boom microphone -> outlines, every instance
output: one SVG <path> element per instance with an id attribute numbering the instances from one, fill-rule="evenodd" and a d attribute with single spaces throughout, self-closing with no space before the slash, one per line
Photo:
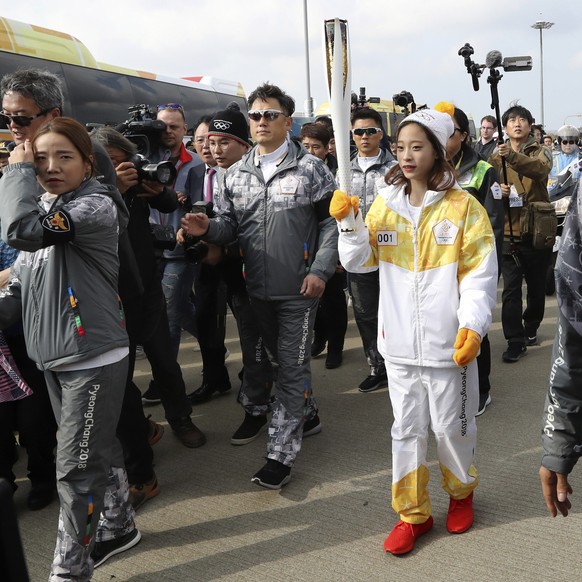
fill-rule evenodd
<path id="1" fill-rule="evenodd" d="M 493 51 L 488 52 L 486 58 L 486 68 L 495 68 L 501 66 L 503 61 L 502 52 L 495 50 L 491 50 Z"/>

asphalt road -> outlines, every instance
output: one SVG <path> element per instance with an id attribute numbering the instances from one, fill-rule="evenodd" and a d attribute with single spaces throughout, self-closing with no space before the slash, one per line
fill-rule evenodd
<path id="1" fill-rule="evenodd" d="M 397 519 L 390 505 L 391 460 L 389 431 L 392 419 L 387 389 L 367 394 L 358 393 L 357 385 L 368 373 L 354 322 L 350 321 L 342 368 L 325 370 L 323 356 L 313 361 L 314 384 L 324 431 L 306 440 L 292 473 L 292 481 L 281 491 L 266 491 L 250 483 L 250 478 L 264 463 L 265 437 L 241 448 L 230 445 L 230 437 L 243 418 L 236 400 L 236 389 L 194 409 L 194 421 L 207 433 L 208 443 L 200 449 L 186 450 L 168 430 L 155 449 L 155 469 L 162 487 L 160 495 L 139 509 L 136 520 L 144 538 L 137 547 L 108 561 L 95 572 L 94 581 L 366 581 L 370 580 L 401 581 L 574 581 L 582 580 L 582 504 L 576 493 L 582 489 L 582 470 L 573 473 L 573 512 L 566 518 L 549 518 L 540 490 L 537 473 L 541 451 L 540 424 L 556 321 L 556 300 L 549 297 L 546 317 L 539 332 L 540 345 L 529 349 L 528 355 L 516 364 L 502 364 L 503 341 L 497 308 L 490 336 L 492 345 L 492 404 L 478 420 L 479 437 L 476 463 L 481 480 L 475 494 L 476 525 L 464 535 L 448 535 L 445 526 L 448 499 L 440 487 L 440 475 L 433 441 L 429 450 L 431 478 L 430 489 L 436 527 L 419 541 L 413 553 L 398 558 L 384 553 L 381 545 Z M 20 486 L 15 498 L 31 581 L 47 580 L 55 542 L 58 508 L 57 501 L 38 513 L 27 511 L 25 502 L 28 489 L 23 454 L 17 468 Z M 189 391 L 200 385 L 201 361 L 193 341 L 184 336 L 180 357 Z M 233 384 L 240 366 L 240 350 L 232 324 L 227 344 L 231 354 L 227 362 Z M 137 383 L 145 390 L 149 377 L 147 361 L 138 361 Z M 164 423 L 161 405 L 145 410 Z"/>

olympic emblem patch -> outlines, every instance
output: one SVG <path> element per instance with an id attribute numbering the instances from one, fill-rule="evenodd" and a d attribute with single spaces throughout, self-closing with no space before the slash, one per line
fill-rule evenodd
<path id="1" fill-rule="evenodd" d="M 459 229 L 456 225 L 449 220 L 445 219 L 437 223 L 433 228 L 433 233 L 435 240 L 438 245 L 453 245 L 456 239 Z"/>
<path id="2" fill-rule="evenodd" d="M 222 131 L 224 131 L 228 130 L 232 126 L 232 122 L 227 120 L 214 119 L 213 123 L 214 129 Z"/>
<path id="3" fill-rule="evenodd" d="M 44 229 L 53 233 L 67 233 L 71 231 L 71 224 L 69 216 L 65 213 L 61 211 L 56 211 L 51 213 L 44 217 L 41 224 Z"/>

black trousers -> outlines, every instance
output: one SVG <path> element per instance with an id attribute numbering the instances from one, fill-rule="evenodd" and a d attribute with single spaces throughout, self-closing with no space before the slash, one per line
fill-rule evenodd
<path id="1" fill-rule="evenodd" d="M 195 281 L 195 295 L 196 317 L 198 333 L 198 340 L 200 347 L 203 365 L 203 382 L 213 386 L 221 387 L 230 383 L 228 372 L 225 363 L 225 357 L 226 349 L 224 344 L 226 329 L 226 323 L 227 287 L 222 275 L 222 269 L 221 265 L 214 266 L 202 264 L 199 275 Z"/>
<path id="2" fill-rule="evenodd" d="M 158 306 L 154 313 L 144 315 L 150 317 L 155 323 L 149 336 L 141 341 L 144 351 L 151 366 L 153 381 L 159 389 L 160 398 L 165 412 L 165 416 L 169 423 L 191 415 L 192 409 L 190 402 L 186 395 L 186 390 L 181 368 L 175 357 L 170 332 L 164 296 L 160 285 L 159 292 L 154 300 Z"/>
<path id="3" fill-rule="evenodd" d="M 144 414 L 140 390 L 132 380 L 135 363 L 135 356 L 136 344 L 131 342 L 128 363 L 128 371 L 121 411 L 117 428 L 117 436 L 122 446 L 129 484 L 136 484 L 145 483 L 153 478 L 153 451 L 148 441 L 149 423 Z"/>
<path id="4" fill-rule="evenodd" d="M 328 351 L 342 351 L 348 323 L 347 304 L 345 292 L 344 290 L 347 285 L 346 274 L 344 270 L 343 272 L 337 272 L 327 281 L 324 293 L 320 300 L 317 312 L 314 329 L 314 336 L 316 341 L 328 342 Z"/>
<path id="5" fill-rule="evenodd" d="M 525 345 L 525 336 L 532 337 L 536 335 L 538 328 L 544 317 L 545 305 L 545 281 L 547 268 L 551 257 L 551 249 L 539 250 L 533 248 L 530 244 L 519 242 L 515 244 L 515 253 L 512 255 L 509 241 L 505 241 L 503 245 L 502 268 L 503 283 L 502 304 L 502 325 L 505 338 L 509 343 L 515 343 Z M 523 308 L 522 285 L 524 278 L 527 286 L 525 311 Z"/>
<path id="6" fill-rule="evenodd" d="M 54 449 L 56 445 L 56 436 L 57 426 L 49 398 L 44 375 L 28 356 L 23 335 L 5 336 L 13 357 L 23 378 L 33 391 L 32 395 L 21 400 L 13 402 L 0 403 L 0 477 L 5 478 L 14 486 L 15 476 L 11 470 L 18 457 L 14 435 L 14 431 L 18 430 L 20 443 L 26 449 L 28 457 L 28 476 L 33 484 L 55 482 L 56 475 Z"/>

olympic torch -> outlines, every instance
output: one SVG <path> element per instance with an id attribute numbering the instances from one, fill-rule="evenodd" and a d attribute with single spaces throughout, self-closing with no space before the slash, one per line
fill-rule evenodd
<path id="1" fill-rule="evenodd" d="M 347 194 L 351 195 L 351 182 L 350 147 L 348 130 L 350 122 L 351 98 L 351 76 L 347 21 L 336 18 L 324 21 L 326 70 L 328 83 L 331 117 L 333 122 L 338 166 L 336 177 L 339 188 Z M 340 229 L 344 232 L 350 232 L 355 230 L 355 216 L 352 208 L 349 215 L 340 222 Z"/>

